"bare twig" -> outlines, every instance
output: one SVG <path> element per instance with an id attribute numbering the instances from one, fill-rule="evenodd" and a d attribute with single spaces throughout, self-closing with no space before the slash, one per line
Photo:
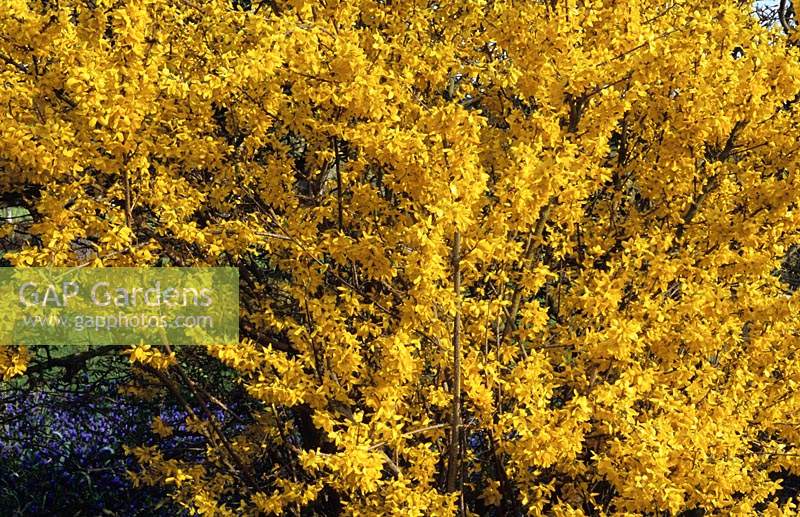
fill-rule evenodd
<path id="1" fill-rule="evenodd" d="M 340 164 L 340 158 L 338 140 L 335 136 L 332 140 L 334 151 L 335 161 L 334 161 L 337 185 L 337 201 L 338 227 L 339 231 L 343 231 L 343 204 L 342 199 L 343 195 L 342 188 L 342 178 Z"/>
<path id="2" fill-rule="evenodd" d="M 521 282 L 523 274 L 540 245 L 534 245 L 534 241 L 540 240 L 544 230 L 545 224 L 552 206 L 554 199 L 551 199 L 540 211 L 539 217 L 526 246 L 526 250 L 519 269 L 514 290 L 512 296 L 512 300 L 511 307 L 504 324 L 502 334 L 500 339 L 500 343 L 504 342 L 514 327 L 514 323 L 520 307 L 523 288 Z M 527 352 L 522 346 L 523 355 L 527 356 Z"/>
<path id="3" fill-rule="evenodd" d="M 780 24 L 784 31 L 787 35 L 791 32 L 791 28 L 786 17 L 787 5 L 787 0 L 780 0 L 778 8 L 778 16 Z"/>
<path id="4" fill-rule="evenodd" d="M 450 426 L 450 439 L 447 478 L 447 492 L 455 491 L 457 478 L 460 453 L 461 403 L 461 352 L 460 329 L 461 320 L 460 307 L 461 285 L 460 258 L 461 250 L 461 237 L 460 230 L 456 228 L 454 235 L 454 239 L 452 255 L 453 273 L 453 288 L 457 306 L 455 312 L 452 337 L 453 353 L 453 376 L 451 421 Z"/>

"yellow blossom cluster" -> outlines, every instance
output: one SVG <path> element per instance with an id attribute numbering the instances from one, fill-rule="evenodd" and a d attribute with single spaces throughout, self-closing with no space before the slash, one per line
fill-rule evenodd
<path id="1" fill-rule="evenodd" d="M 179 0 L 0 0 L 0 193 L 30 210 L 31 221 L 6 222 L 3 237 L 12 265 L 177 266 L 233 265 L 241 269 L 242 343 L 208 348 L 259 405 L 245 431 L 229 436 L 202 413 L 189 423 L 210 441 L 202 461 L 167 459 L 154 447 L 131 448 L 143 470 L 131 474 L 138 483 L 166 483 L 185 507 L 202 514 L 446 515 L 460 512 L 539 515 L 672 514 L 694 509 L 731 514 L 790 514 L 795 506 L 775 500 L 781 476 L 800 475 L 800 356 L 800 305 L 776 272 L 800 228 L 800 59 L 793 37 L 758 22 L 747 2 L 731 0 L 451 0 L 267 0 L 250 2 Z M 130 359 L 180 392 L 192 379 L 167 375 L 176 368 L 173 354 L 145 345 L 130 350 Z M 5 378 L 25 373 L 26 351 L 0 349 L 0 373 Z M 280 468 L 259 472 L 259 457 L 276 450 L 287 460 Z M 163 438 L 173 430 L 158 420 L 152 430 Z"/>

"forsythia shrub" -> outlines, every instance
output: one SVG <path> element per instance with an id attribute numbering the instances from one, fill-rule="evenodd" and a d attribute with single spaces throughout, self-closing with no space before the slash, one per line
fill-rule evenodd
<path id="1" fill-rule="evenodd" d="M 242 340 L 237 347 L 209 347 L 208 353 L 235 370 L 245 393 L 258 401 L 244 430 L 225 430 L 209 411 L 198 411 L 186 425 L 209 436 L 209 445 L 198 458 L 170 459 L 155 446 L 131 448 L 142 469 L 131 473 L 137 483 L 170 485 L 181 505 L 204 514 L 444 515 L 458 512 L 561 515 L 709 512 L 792 514 L 794 503 L 774 498 L 784 476 L 800 474 L 799 301 L 787 293 L 776 271 L 799 231 L 800 63 L 792 32 L 760 25 L 747 3 L 730 0 L 352 1 L 266 0 L 259 4 L 193 0 L 0 0 L 0 189 L 5 205 L 27 208 L 29 219 L 8 221 L 1 227 L 13 266 L 235 265 L 241 270 Z M 168 351 L 145 345 L 129 352 L 134 366 L 178 397 L 183 391 L 215 405 Z M 0 349 L 0 369 L 6 379 L 24 373 L 27 350 Z M 172 430 L 154 421 L 155 432 L 168 437 Z M 283 460 L 263 468 L 267 456 Z"/>

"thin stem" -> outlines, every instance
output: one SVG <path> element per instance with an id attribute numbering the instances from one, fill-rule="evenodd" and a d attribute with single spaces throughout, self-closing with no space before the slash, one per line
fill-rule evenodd
<path id="1" fill-rule="evenodd" d="M 447 478 L 447 491 L 453 493 L 456 489 L 456 483 L 459 470 L 458 466 L 460 454 L 460 442 L 459 435 L 461 424 L 461 341 L 460 336 L 461 316 L 460 299 L 461 283 L 460 262 L 461 234 L 457 228 L 454 233 L 453 254 L 453 277 L 454 293 L 457 304 L 455 314 L 452 337 L 453 353 L 453 372 L 452 405 L 450 429 L 450 439 Z"/>

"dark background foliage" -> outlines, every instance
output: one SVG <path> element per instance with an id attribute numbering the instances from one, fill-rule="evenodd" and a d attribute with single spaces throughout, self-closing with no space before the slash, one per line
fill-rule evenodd
<path id="1" fill-rule="evenodd" d="M 124 446 L 157 444 L 167 457 L 187 459 L 205 449 L 205 437 L 189 432 L 185 425 L 187 411 L 145 378 L 138 377 L 120 348 L 85 349 L 78 347 L 35 347 L 28 375 L 0 387 L 0 516 L 68 515 L 173 516 L 186 514 L 185 510 L 174 505 L 163 487 L 134 486 L 127 472 L 138 470 L 135 459 L 125 454 Z M 215 386 L 217 392 L 226 385 L 224 367 L 195 350 L 180 354 L 195 377 Z M 151 430 L 152 421 L 157 416 L 174 428 L 174 435 L 162 439 Z M 132 396 L 123 389 L 129 386 L 156 390 L 151 397 Z M 214 416 L 225 425 L 231 419 L 223 412 L 215 409 Z"/>

